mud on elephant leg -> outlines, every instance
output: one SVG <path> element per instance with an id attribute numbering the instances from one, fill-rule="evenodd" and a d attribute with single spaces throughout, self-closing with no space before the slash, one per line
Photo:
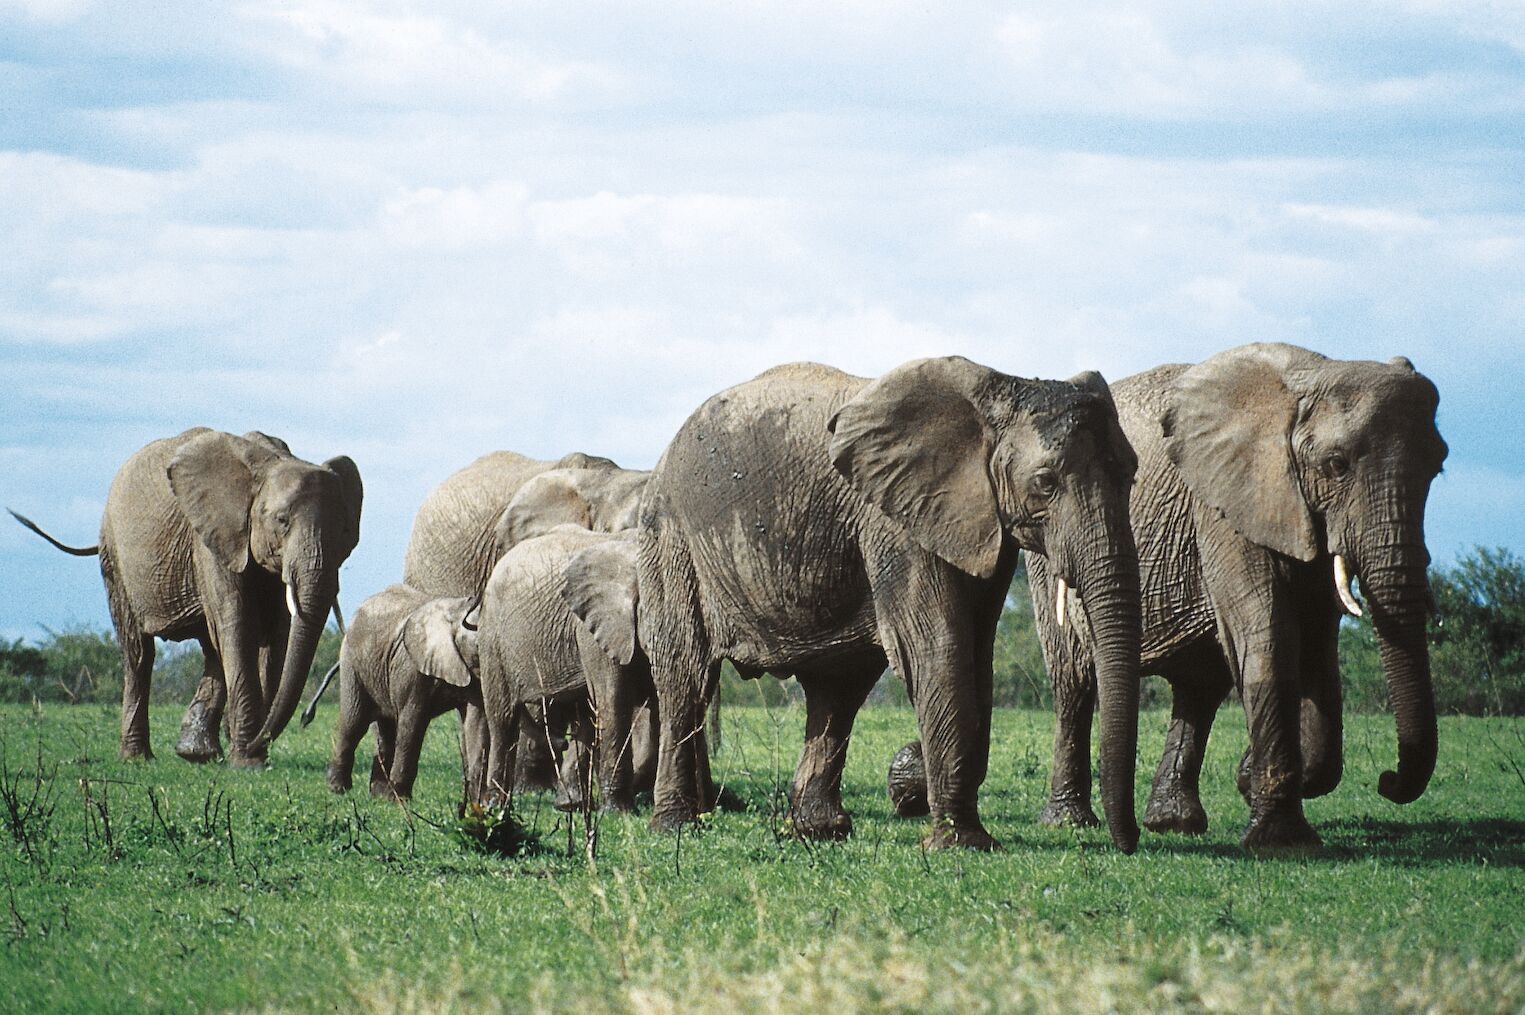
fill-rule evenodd
<path id="1" fill-rule="evenodd" d="M 806 698 L 806 725 L 805 742 L 790 793 L 790 816 L 796 834 L 809 839 L 841 840 L 852 834 L 853 822 L 841 803 L 841 779 L 855 717 L 884 667 L 882 659 L 865 664 L 857 663 L 826 670 L 796 674 Z"/>
<path id="2" fill-rule="evenodd" d="M 220 657 L 208 639 L 202 639 L 201 646 L 204 662 L 204 671 L 194 696 L 183 717 L 176 746 L 176 754 L 189 762 L 202 763 L 213 761 L 223 754 L 220 736 L 226 702 L 226 687 Z"/>
<path id="3" fill-rule="evenodd" d="M 1200 799 L 1200 774 L 1207 740 L 1218 709 L 1228 692 L 1232 680 L 1215 643 L 1205 643 L 1201 660 L 1193 660 L 1193 668 L 1172 680 L 1172 720 L 1146 808 L 1143 825 L 1151 831 L 1199 835 L 1207 832 L 1208 820 Z"/>
<path id="4" fill-rule="evenodd" d="M 1249 719 L 1251 748 L 1247 756 L 1251 820 L 1241 844 L 1252 853 L 1271 854 L 1303 852 L 1318 847 L 1322 841 L 1303 815 L 1301 755 L 1298 739 L 1298 712 L 1301 701 L 1294 688 L 1280 686 L 1263 668 L 1270 660 L 1270 654 L 1250 661 L 1241 690 Z"/>

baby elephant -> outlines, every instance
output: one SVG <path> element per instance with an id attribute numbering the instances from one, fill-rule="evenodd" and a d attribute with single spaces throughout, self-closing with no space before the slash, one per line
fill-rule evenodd
<path id="1" fill-rule="evenodd" d="M 636 638 L 636 531 L 610 535 L 562 525 L 547 534 L 520 543 L 505 553 L 494 568 L 483 593 L 478 644 L 482 700 L 489 731 L 487 797 L 492 800 L 507 797 L 520 723 L 526 721 L 532 706 L 543 703 L 550 715 L 571 707 L 574 743 L 568 755 L 585 763 L 591 748 L 604 810 L 633 810 L 637 749 L 655 741 L 654 693 L 647 659 Z M 575 762 L 564 776 L 560 803 L 576 802 L 589 777 Z M 635 720 L 653 727 L 636 733 Z"/>
<path id="2" fill-rule="evenodd" d="M 461 623 L 472 601 L 468 598 L 435 598 L 404 584 L 395 584 L 366 600 L 356 612 L 342 646 L 340 658 L 341 700 L 337 739 L 327 774 L 328 787 L 337 794 L 350 790 L 355 750 L 370 724 L 376 723 L 377 742 L 370 780 L 371 795 L 403 800 L 410 798 L 425 732 L 430 721 L 446 712 L 480 701 L 480 690 L 473 673 L 475 650 L 473 633 Z"/>

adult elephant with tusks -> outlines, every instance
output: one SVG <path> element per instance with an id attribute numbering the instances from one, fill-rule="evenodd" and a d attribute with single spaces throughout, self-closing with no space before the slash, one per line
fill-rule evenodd
<path id="1" fill-rule="evenodd" d="M 1130 511 L 1140 557 L 1144 605 L 1143 672 L 1164 675 L 1173 687 L 1172 721 L 1143 822 L 1152 830 L 1201 834 L 1208 827 L 1197 789 L 1205 744 L 1216 712 L 1231 686 L 1238 686 L 1248 720 L 1251 744 L 1239 767 L 1239 787 L 1251 809 L 1243 845 L 1254 852 L 1317 847 L 1320 838 L 1303 816 L 1302 799 L 1333 791 L 1342 775 L 1341 691 L 1337 652 L 1340 617 L 1364 611 L 1349 587 L 1359 577 L 1387 677 L 1398 736 L 1397 769 L 1380 775 L 1379 793 L 1399 804 L 1423 794 L 1436 762 L 1437 734 L 1426 639 L 1430 602 L 1423 522 L 1427 493 L 1448 451 L 1434 423 L 1439 393 L 1402 356 L 1385 363 L 1336 360 L 1287 344 L 1252 344 L 1223 352 L 1197 365 L 1168 365 L 1119 381 L 1113 388 L 1124 428 L 1141 459 Z M 1066 616 L 1065 574 L 1036 557 L 1030 565 L 1033 602 L 1055 691 L 1057 726 L 1051 796 L 1042 821 L 1094 824 L 1089 805 L 1089 740 L 1098 640 L 1094 632 Z"/>
<path id="2" fill-rule="evenodd" d="M 995 848 L 976 807 L 988 760 L 994 629 L 1021 548 L 1042 552 L 1078 591 L 1098 637 L 1103 719 L 1103 783 L 1110 830 L 1117 847 L 1132 853 L 1139 835 L 1133 805 L 1140 630 L 1137 561 L 1126 510 L 1136 459 L 1121 431 L 1106 381 L 1090 372 L 1066 382 L 1016 379 L 958 357 L 913 361 L 873 381 L 813 363 L 782 366 L 711 398 L 686 421 L 652 473 L 641 515 L 638 627 L 649 652 L 662 725 L 653 826 L 668 829 L 696 819 L 709 805 L 704 788 L 704 707 L 727 657 L 743 672 L 797 676 L 806 700 L 806 741 L 790 793 L 792 823 L 802 837 L 842 838 L 853 829 L 840 797 L 840 782 L 854 717 L 887 662 L 905 679 L 925 744 L 934 847 Z"/>
<path id="3" fill-rule="evenodd" d="M 304 687 L 321 632 L 338 595 L 338 570 L 358 542 L 363 489 L 357 467 L 344 455 L 318 465 L 293 456 L 284 441 L 256 432 L 240 437 L 199 427 L 146 446 L 129 458 L 110 484 L 97 547 L 68 548 L 19 515 L 18 519 L 59 547 L 77 555 L 98 555 L 124 665 L 121 756 L 150 759 L 148 706 L 155 638 L 200 641 L 205 659 L 204 677 L 183 724 L 176 752 L 191 761 L 208 761 L 220 754 L 219 734 L 225 707 L 230 738 L 229 763 L 239 768 L 265 765 L 269 746 L 290 720 Z"/>

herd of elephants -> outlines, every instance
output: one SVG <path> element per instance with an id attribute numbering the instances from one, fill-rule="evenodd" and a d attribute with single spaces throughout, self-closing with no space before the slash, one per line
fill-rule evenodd
<path id="1" fill-rule="evenodd" d="M 1142 821 L 1149 830 L 1201 833 L 1208 827 L 1198 788 L 1206 740 L 1220 703 L 1237 687 L 1251 734 L 1237 777 L 1250 814 L 1243 845 L 1253 852 L 1308 849 L 1320 843 L 1301 803 L 1338 785 L 1343 767 L 1338 631 L 1342 616 L 1369 610 L 1396 720 L 1398 759 L 1376 788 L 1396 804 L 1416 800 L 1432 776 L 1438 743 L 1425 630 L 1432 611 L 1423 524 L 1427 492 L 1448 451 L 1436 428 L 1437 388 L 1402 356 L 1384 363 L 1333 359 L 1287 344 L 1247 344 L 1191 365 L 1165 365 L 1110 384 L 1092 371 L 1065 381 L 1016 378 L 957 356 L 910 361 L 873 380 L 809 363 L 780 366 L 710 398 L 687 419 L 650 472 L 579 453 L 551 462 L 494 451 L 447 478 L 417 511 L 400 583 L 372 595 L 351 617 L 338 662 L 341 702 L 328 787 L 348 791 L 358 741 L 375 726 L 371 793 L 407 798 L 429 721 L 458 709 L 466 796 L 490 806 L 520 788 L 560 784 L 559 801 L 630 810 L 640 787 L 653 787 L 653 827 L 671 830 L 716 806 L 705 731 L 723 660 L 746 678 L 795 676 L 804 693 L 806 737 L 788 799 L 798 835 L 835 840 L 852 834 L 840 783 L 855 716 L 887 665 L 904 680 L 921 736 L 890 765 L 890 794 L 901 814 L 931 813 L 927 846 L 995 847 L 977 809 L 990 751 L 993 640 L 1022 552 L 1058 717 L 1047 822 L 1091 825 L 1091 715 L 1099 713 L 1102 808 L 1114 844 L 1132 853 L 1140 835 L 1134 800 L 1140 675 L 1159 674 L 1173 687 L 1173 718 Z M 348 456 L 311 464 L 263 432 L 236 436 L 201 428 L 151 443 L 127 459 L 109 488 L 97 547 L 59 548 L 98 557 L 124 662 L 121 754 L 150 758 L 148 701 L 156 638 L 200 641 L 206 668 L 175 747 L 189 761 L 226 760 L 257 768 L 295 712 L 339 586 L 338 570 L 360 539 L 362 478 Z"/>

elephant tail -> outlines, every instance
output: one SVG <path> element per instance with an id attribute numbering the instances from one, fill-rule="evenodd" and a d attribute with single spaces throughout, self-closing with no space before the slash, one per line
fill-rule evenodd
<path id="1" fill-rule="evenodd" d="M 329 669 L 321 681 L 311 700 L 301 715 L 299 727 L 304 728 L 310 724 L 315 716 L 316 710 L 320 700 L 333 678 L 339 670 L 340 664 L 336 661 Z"/>
<path id="2" fill-rule="evenodd" d="M 95 556 L 99 554 L 99 546 L 97 545 L 86 548 L 72 547 L 61 542 L 45 531 L 30 519 L 7 507 L 8 512 L 20 523 L 44 539 L 58 549 L 75 556 Z"/>

